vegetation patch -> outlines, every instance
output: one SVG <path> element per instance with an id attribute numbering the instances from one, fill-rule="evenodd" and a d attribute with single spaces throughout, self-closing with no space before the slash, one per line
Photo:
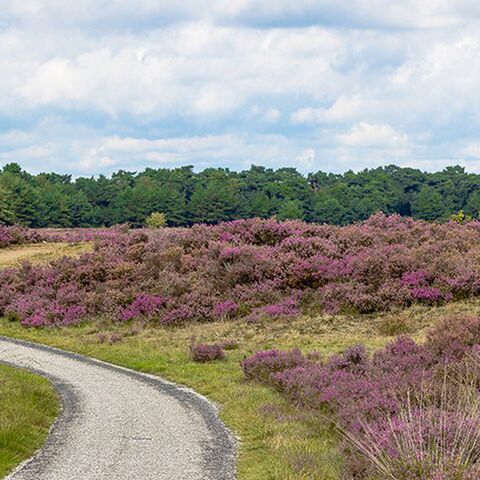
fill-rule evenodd
<path id="1" fill-rule="evenodd" d="M 189 226 L 196 223 L 210 223 L 254 217 L 267 218 L 274 216 L 282 220 L 293 219 L 334 224 L 347 224 L 364 220 L 379 210 L 389 214 L 411 215 L 415 218 L 429 220 L 446 220 L 455 213 L 458 221 L 478 218 L 480 201 L 480 176 L 457 166 L 446 167 L 443 171 L 433 173 L 393 165 L 342 174 L 327 173 L 320 171 L 304 175 L 293 168 L 272 169 L 258 166 L 239 172 L 223 168 L 210 168 L 196 173 L 191 166 L 173 168 L 147 169 L 137 173 L 122 170 L 112 174 L 110 178 L 104 176 L 72 179 L 70 175 L 48 174 L 31 175 L 16 164 L 7 164 L 0 172 L 0 223 L 20 223 L 33 227 L 97 227 L 128 223 L 136 227 L 143 226 L 147 223 L 152 226 Z"/>
<path id="2" fill-rule="evenodd" d="M 364 344 L 369 354 L 383 349 L 394 337 L 379 333 L 379 325 L 396 324 L 399 317 L 409 319 L 415 341 L 423 342 L 430 327 L 446 317 L 476 315 L 480 314 L 480 302 L 461 301 L 437 307 L 416 305 L 406 310 L 357 317 L 342 315 L 301 316 L 295 319 L 280 319 L 274 323 L 265 318 L 253 323 L 218 320 L 209 324 L 195 323 L 175 328 L 152 326 L 139 321 L 121 322 L 108 322 L 101 320 L 64 328 L 23 328 L 18 323 L 4 320 L 0 324 L 0 334 L 50 345 L 91 356 L 109 362 L 157 375 L 190 387 L 207 396 L 219 405 L 221 417 L 241 440 L 238 466 L 239 480 L 340 480 L 344 472 L 345 456 L 341 448 L 341 437 L 335 426 L 334 417 L 310 408 L 301 408 L 286 395 L 268 386 L 244 379 L 241 363 L 256 352 L 271 349 L 286 351 L 298 348 L 309 362 L 327 358 L 341 353 L 358 344 Z M 198 344 L 231 344 L 235 347 L 227 352 L 224 360 L 205 363 L 194 362 L 189 355 L 193 337 Z"/>
<path id="3" fill-rule="evenodd" d="M 16 369 L 0 364 L 0 477 L 4 476 L 16 465 L 29 457 L 42 445 L 46 438 L 50 427 L 59 411 L 59 400 L 52 386 L 47 380 L 22 370 Z"/>
<path id="4" fill-rule="evenodd" d="M 193 322 L 209 322 L 218 319 L 238 319 L 252 323 L 265 319 L 275 322 L 279 319 L 322 313 L 366 314 L 418 305 L 441 305 L 456 300 L 477 297 L 480 293 L 480 222 L 435 224 L 376 213 L 366 222 L 344 227 L 258 219 L 237 221 L 213 226 L 195 226 L 189 229 L 162 229 L 130 231 L 121 227 L 102 231 L 62 232 L 72 238 L 96 236 L 93 251 L 77 258 L 61 258 L 46 267 L 26 265 L 16 270 L 8 269 L 0 272 L 0 312 L 29 326 L 70 325 L 98 317 L 120 322 L 138 320 L 158 325 L 178 326 Z"/>
<path id="5" fill-rule="evenodd" d="M 21 267 L 22 263 L 26 261 L 32 265 L 45 264 L 62 257 L 74 257 L 91 251 L 93 246 L 89 243 L 72 243 L 59 242 L 55 243 L 47 243 L 29 244 L 0 249 L 0 269 L 9 268 L 17 268 Z"/>
<path id="6" fill-rule="evenodd" d="M 406 433 L 417 428 L 408 415 L 411 388 L 419 398 L 432 396 L 432 390 L 414 382 L 425 373 L 438 377 L 444 358 L 440 339 L 459 350 L 458 362 L 475 354 L 476 343 L 451 335 L 451 330 L 439 328 L 435 343 L 427 329 L 441 317 L 460 318 L 455 331 L 476 331 L 475 318 L 480 312 L 479 222 L 434 224 L 378 214 L 361 224 L 344 227 L 256 219 L 188 229 L 163 229 L 132 231 L 122 228 L 106 230 L 95 239 L 92 251 L 77 258 L 60 257 L 47 266 L 26 265 L 1 271 L 0 310 L 5 316 L 1 328 L 2 333 L 56 346 L 164 377 L 195 389 L 220 404 L 222 418 L 242 440 L 239 462 L 239 479 L 338 480 L 348 474 L 370 479 L 383 478 L 367 456 L 392 424 L 403 421 Z M 431 406 L 418 400 L 419 418 L 434 418 Z M 460 426 L 465 396 L 448 399 L 455 406 Z M 395 478 L 411 480 L 433 472 L 418 470 L 403 477 L 395 470 Z M 356 426 L 348 423 L 363 405 L 369 408 Z M 449 458 L 464 462 L 463 458 L 441 451 Z M 434 398 L 441 401 L 441 389 L 436 388 Z M 358 405 L 358 409 L 349 413 L 347 405 Z M 382 453 L 383 466 L 388 463 L 388 455 Z M 475 469 L 459 472 L 476 476 Z"/>

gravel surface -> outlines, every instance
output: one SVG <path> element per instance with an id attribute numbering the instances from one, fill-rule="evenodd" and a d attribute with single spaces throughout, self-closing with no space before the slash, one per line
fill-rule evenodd
<path id="1" fill-rule="evenodd" d="M 154 376 L 140 373 L 52 348 L 0 337 L 0 361 L 14 366 L 23 367 L 48 378 L 52 381 L 62 398 L 62 413 L 53 426 L 47 442 L 37 454 L 14 471 L 7 479 L 12 480 L 151 480 L 234 480 L 235 447 L 232 435 L 218 418 L 215 406 L 193 391 L 162 380 Z"/>

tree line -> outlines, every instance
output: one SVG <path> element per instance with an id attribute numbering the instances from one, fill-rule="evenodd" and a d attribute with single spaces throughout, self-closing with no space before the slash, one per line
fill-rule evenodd
<path id="1" fill-rule="evenodd" d="M 477 219 L 480 209 L 480 174 L 466 173 L 462 166 L 450 166 L 440 172 L 430 173 L 411 168 L 402 168 L 393 165 L 355 172 L 351 171 L 341 174 L 320 172 L 303 175 L 292 168 L 271 169 L 258 166 L 239 172 L 221 168 L 209 168 L 196 173 L 191 166 L 168 169 L 147 168 L 141 172 L 118 171 L 110 176 L 84 177 L 73 179 L 71 175 L 44 173 L 33 175 L 25 171 L 17 164 L 11 163 L 0 169 L 0 224 L 19 224 L 32 227 L 95 227 L 126 223 L 136 226 L 144 225 L 146 218 L 153 212 L 163 212 L 169 226 L 181 226 L 253 217 L 272 217 L 338 224 L 347 224 L 365 219 L 377 211 L 428 220 L 445 220 L 460 210 Z"/>

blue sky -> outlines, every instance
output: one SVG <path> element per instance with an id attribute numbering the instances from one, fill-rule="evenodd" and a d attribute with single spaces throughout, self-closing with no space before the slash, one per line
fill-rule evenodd
<path id="1" fill-rule="evenodd" d="M 183 0 L 2 0 L 0 23 L 0 165 L 15 161 L 31 172 L 53 171 L 84 175 L 107 173 L 120 169 L 140 170 L 146 167 L 172 167 L 191 163 L 197 169 L 221 166 L 241 170 L 255 163 L 270 167 L 293 166 L 304 172 L 322 170 L 338 172 L 394 163 L 434 171 L 451 164 L 464 165 L 468 171 L 480 172 L 480 3 L 472 0 L 352 0 L 346 3 L 332 0 Z"/>

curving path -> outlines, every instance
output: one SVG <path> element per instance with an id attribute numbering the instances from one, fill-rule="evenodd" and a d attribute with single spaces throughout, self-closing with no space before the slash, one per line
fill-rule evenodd
<path id="1" fill-rule="evenodd" d="M 11 339 L 0 337 L 0 362 L 25 368 L 51 379 L 62 398 L 62 413 L 55 423 L 46 444 L 36 455 L 16 469 L 7 479 L 14 480 L 234 480 L 235 448 L 231 435 L 218 418 L 215 407 L 204 398 L 192 391 L 164 381 L 154 376 L 140 373 L 52 348 Z"/>

